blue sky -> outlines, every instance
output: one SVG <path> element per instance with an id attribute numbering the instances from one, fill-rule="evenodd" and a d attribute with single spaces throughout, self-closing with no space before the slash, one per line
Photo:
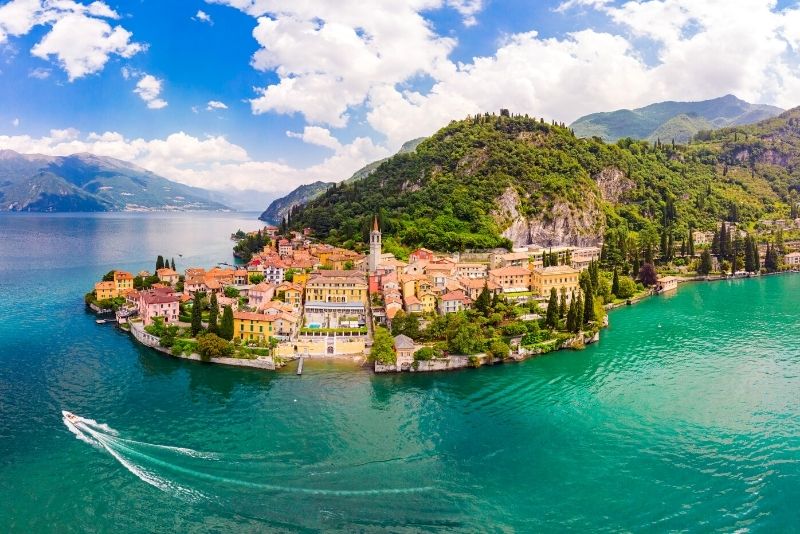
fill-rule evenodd
<path id="1" fill-rule="evenodd" d="M 250 191 L 259 202 L 316 179 L 341 180 L 365 163 L 393 153 L 403 141 L 431 133 L 451 119 L 500 107 L 569 122 L 585 113 L 637 106 L 665 99 L 696 100 L 731 93 L 751 101 L 792 107 L 800 86 L 797 73 L 800 25 L 797 3 L 748 0 L 632 0 L 624 3 L 605 0 L 375 0 L 365 9 L 363 2 L 312 0 L 106 0 L 0 0 L 0 148 L 59 154 L 86 150 L 133 161 L 174 180 L 219 190 Z"/>

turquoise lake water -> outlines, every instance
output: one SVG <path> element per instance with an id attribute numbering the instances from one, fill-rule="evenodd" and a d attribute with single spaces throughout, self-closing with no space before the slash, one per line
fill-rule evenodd
<path id="1" fill-rule="evenodd" d="M 111 325 L 98 326 L 83 309 L 82 294 L 109 268 L 151 269 L 156 254 L 175 256 L 179 268 L 231 260 L 229 233 L 259 227 L 255 218 L 241 215 L 0 215 L 0 532 L 245 532 L 314 530 L 373 531 L 723 531 L 800 531 L 800 275 L 681 286 L 677 295 L 657 298 L 614 312 L 600 343 L 581 351 L 556 353 L 522 363 L 443 374 L 378 376 L 344 364 L 308 362 L 301 378 L 291 368 L 275 373 L 177 361 L 138 346 Z M 98 421 L 81 429 L 85 442 L 64 425 L 61 409 Z"/>

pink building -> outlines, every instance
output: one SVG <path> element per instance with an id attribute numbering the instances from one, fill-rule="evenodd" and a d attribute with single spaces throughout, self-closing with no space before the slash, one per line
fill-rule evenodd
<path id="1" fill-rule="evenodd" d="M 179 303 L 180 299 L 170 290 L 158 289 L 147 291 L 143 291 L 139 293 L 138 306 L 138 313 L 145 326 L 152 324 L 154 317 L 163 317 L 166 323 L 177 323 L 179 315 Z"/>
<path id="2" fill-rule="evenodd" d="M 249 289 L 248 296 L 248 304 L 252 307 L 257 307 L 272 300 L 275 296 L 276 286 L 266 282 L 262 282 Z"/>

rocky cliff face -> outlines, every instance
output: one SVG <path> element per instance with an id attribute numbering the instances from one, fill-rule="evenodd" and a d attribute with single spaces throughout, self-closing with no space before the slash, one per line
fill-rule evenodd
<path id="1" fill-rule="evenodd" d="M 603 170 L 594 177 L 600 191 L 601 198 L 607 202 L 614 203 L 618 203 L 623 200 L 626 193 L 634 189 L 636 185 L 633 181 L 626 177 L 622 171 L 615 167 L 610 167 Z"/>
<path id="2" fill-rule="evenodd" d="M 535 216 L 525 216 L 520 212 L 521 200 L 517 191 L 509 186 L 497 200 L 498 208 L 494 213 L 495 219 L 501 227 L 505 227 L 502 235 L 510 240 L 515 247 L 536 244 L 542 246 L 597 246 L 601 244 L 604 226 L 604 219 L 598 198 L 594 196 L 586 199 L 586 206 L 579 208 L 565 201 L 558 201 L 553 204 L 552 208 Z"/>

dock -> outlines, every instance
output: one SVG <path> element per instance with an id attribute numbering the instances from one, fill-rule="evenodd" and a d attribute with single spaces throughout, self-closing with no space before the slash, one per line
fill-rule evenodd
<path id="1" fill-rule="evenodd" d="M 298 375 L 302 375 L 304 359 L 305 358 L 301 356 L 299 360 L 299 361 L 296 373 Z"/>

